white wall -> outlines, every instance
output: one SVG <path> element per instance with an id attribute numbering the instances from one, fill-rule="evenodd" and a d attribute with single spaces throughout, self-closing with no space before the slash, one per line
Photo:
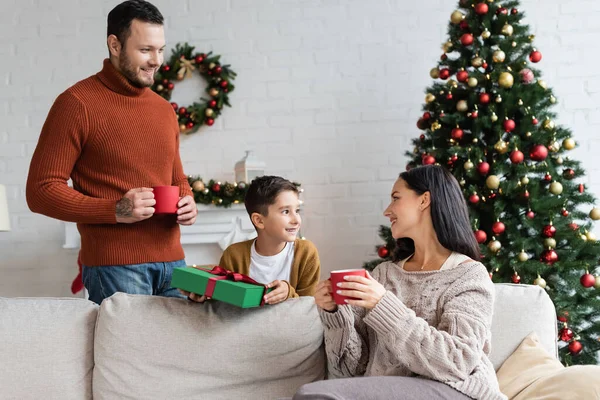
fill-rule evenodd
<path id="1" fill-rule="evenodd" d="M 305 235 L 318 245 L 324 269 L 355 267 L 372 256 L 383 209 L 393 180 L 405 165 L 404 151 L 418 132 L 415 125 L 423 99 L 423 91 L 431 82 L 428 72 L 439 58 L 449 17 L 457 1 L 359 0 L 154 0 L 166 18 L 167 44 L 187 41 L 201 50 L 217 52 L 239 75 L 231 99 L 233 105 L 214 126 L 182 139 L 182 156 L 186 173 L 227 180 L 232 178 L 233 164 L 250 148 L 268 164 L 268 173 L 279 174 L 301 182 L 305 189 Z M 62 249 L 62 223 L 30 212 L 25 201 L 24 188 L 29 162 L 41 128 L 53 99 L 70 85 L 98 71 L 106 54 L 105 37 L 106 15 L 119 1 L 33 0 L 4 0 L 0 20 L 0 182 L 8 186 L 13 231 L 0 234 L 0 296 L 66 296 L 76 271 L 76 253 Z M 600 4 L 593 1 L 525 0 L 522 5 L 544 58 L 539 66 L 559 99 L 559 122 L 572 128 L 580 147 L 572 155 L 581 160 L 589 175 L 586 183 L 600 198 L 600 168 L 592 155 L 600 150 L 600 139 L 595 138 L 600 122 L 600 79 L 598 45 L 600 38 Z M 173 100 L 185 105 L 202 86 L 200 79 L 179 84 Z"/>

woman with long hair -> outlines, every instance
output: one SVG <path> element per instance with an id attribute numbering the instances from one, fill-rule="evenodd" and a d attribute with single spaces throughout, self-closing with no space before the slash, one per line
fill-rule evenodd
<path id="1" fill-rule="evenodd" d="M 401 173 L 391 191 L 391 202 L 383 214 L 390 220 L 392 236 L 399 242 L 393 262 L 382 262 L 367 277 L 349 276 L 337 287 L 332 287 L 329 280 L 320 282 L 315 296 L 325 333 L 325 343 L 330 377 L 351 379 L 332 379 L 304 385 L 295 396 L 294 400 L 319 399 L 507 399 L 500 391 L 493 366 L 489 359 L 494 287 L 487 270 L 479 260 L 479 249 L 470 226 L 467 207 L 458 182 L 450 172 L 439 166 L 423 166 Z M 346 305 L 337 306 L 332 297 L 334 289 L 341 295 L 350 297 Z"/>

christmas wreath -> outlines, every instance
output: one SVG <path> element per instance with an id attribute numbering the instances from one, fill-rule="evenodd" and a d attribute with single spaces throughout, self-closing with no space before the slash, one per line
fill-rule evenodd
<path id="1" fill-rule="evenodd" d="M 221 113 L 224 105 L 231 107 L 229 100 L 229 95 L 235 88 L 232 81 L 237 74 L 226 65 L 219 64 L 220 56 L 209 52 L 205 54 L 194 52 L 194 47 L 184 43 L 183 45 L 178 43 L 172 51 L 172 56 L 159 70 L 155 77 L 155 82 L 151 89 L 167 100 L 170 100 L 175 86 L 175 82 L 184 80 L 193 76 L 195 70 L 209 83 L 206 89 L 209 98 L 200 97 L 201 102 L 195 102 L 191 105 L 186 107 L 180 107 L 177 103 L 171 102 L 179 121 L 180 133 L 194 133 L 204 124 L 212 126 L 215 120 Z"/>
<path id="2" fill-rule="evenodd" d="M 221 207 L 229 207 L 233 204 L 239 204 L 244 202 L 248 186 L 245 182 L 233 183 L 216 181 L 212 179 L 207 184 L 198 176 L 189 176 L 188 180 L 193 192 L 195 202 L 201 204 L 212 204 Z M 293 182 L 300 192 L 304 192 L 299 183 Z"/>

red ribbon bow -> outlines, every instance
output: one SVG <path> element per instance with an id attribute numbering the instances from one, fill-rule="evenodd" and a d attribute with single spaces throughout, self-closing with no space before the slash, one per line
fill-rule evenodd
<path id="1" fill-rule="evenodd" d="M 207 269 L 198 267 L 194 268 L 208 272 L 216 277 L 209 278 L 206 289 L 204 295 L 208 297 L 212 297 L 216 284 L 218 280 L 228 280 L 237 282 L 241 282 L 251 284 L 263 287 L 263 293 L 261 297 L 261 301 L 260 306 L 264 306 L 264 296 L 267 291 L 267 286 L 258 282 L 247 276 L 243 274 L 234 272 L 223 268 L 219 266 L 215 266 L 212 270 Z"/>

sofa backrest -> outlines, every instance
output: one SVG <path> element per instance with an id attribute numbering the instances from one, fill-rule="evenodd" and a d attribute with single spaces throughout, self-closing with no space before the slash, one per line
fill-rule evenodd
<path id="1" fill-rule="evenodd" d="M 92 399 L 92 383 L 94 331 L 98 308 L 95 304 L 83 299 L 65 298 L 20 298 L 14 299 L 0 298 L 0 398 L 5 399 L 85 400 Z"/>
<path id="2" fill-rule="evenodd" d="M 496 370 L 500 367 L 505 360 L 512 354 L 526 336 L 535 331 L 539 338 L 540 342 L 548 353 L 558 358 L 557 345 L 557 320 L 555 307 L 546 292 L 540 287 L 536 285 L 512 284 L 495 284 L 496 296 L 492 326 L 492 348 L 490 358 Z"/>
<path id="3" fill-rule="evenodd" d="M 219 302 L 195 303 L 180 299 L 131 295 L 117 293 L 101 304 L 96 327 L 93 390 L 95 400 L 125 398 L 154 399 L 270 399 L 292 396 L 302 384 L 324 378 L 326 365 L 322 346 L 323 332 L 313 297 L 293 299 L 277 305 L 251 309 L 242 309 Z"/>

